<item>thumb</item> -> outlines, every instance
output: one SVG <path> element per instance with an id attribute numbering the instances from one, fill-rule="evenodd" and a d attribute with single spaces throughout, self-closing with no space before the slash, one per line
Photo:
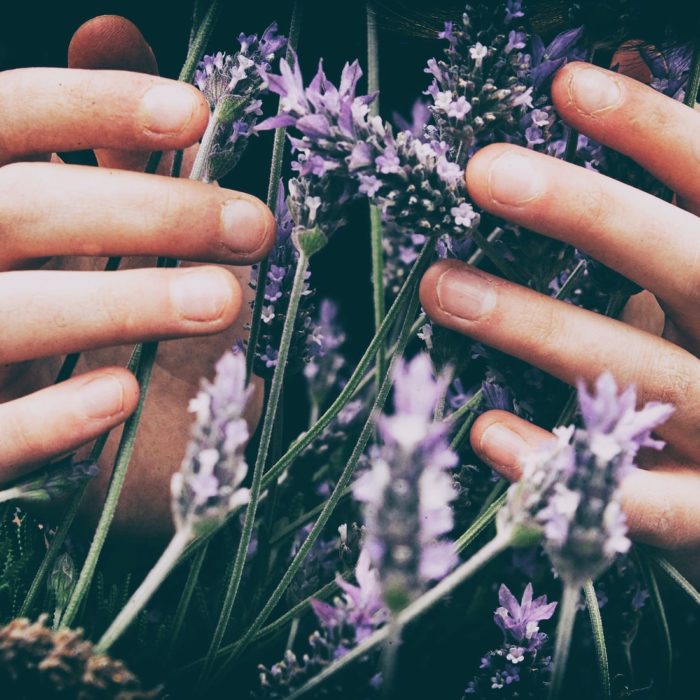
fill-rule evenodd
<path id="1" fill-rule="evenodd" d="M 73 35 L 68 48 L 68 64 L 69 68 L 112 70 L 121 70 L 158 75 L 158 66 L 154 53 L 137 27 L 127 19 L 116 15 L 104 15 L 93 18 L 81 25 Z M 99 166 L 131 170 L 143 170 L 148 159 L 149 153 L 125 150 L 114 150 L 98 149 L 95 153 Z"/>

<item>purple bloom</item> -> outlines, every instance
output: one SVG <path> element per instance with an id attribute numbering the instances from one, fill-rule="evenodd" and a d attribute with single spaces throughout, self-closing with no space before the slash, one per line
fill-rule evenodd
<path id="1" fill-rule="evenodd" d="M 228 351 L 217 362 L 214 382 L 203 380 L 198 396 L 190 402 L 189 410 L 196 415 L 191 438 L 179 471 L 174 473 L 171 480 L 172 509 L 177 530 L 188 529 L 194 533 L 221 522 L 231 511 L 248 501 L 248 490 L 239 487 L 248 471 L 243 452 L 248 439 L 247 424 L 243 416 L 252 390 L 246 384 L 244 354 Z"/>
<path id="2" fill-rule="evenodd" d="M 367 532 L 366 545 L 380 576 L 384 598 L 391 611 L 396 612 L 422 592 L 430 581 L 442 578 L 456 563 L 456 554 L 452 543 L 443 538 L 453 529 L 453 517 L 450 503 L 456 496 L 449 471 L 457 462 L 456 456 L 448 447 L 445 424 L 433 422 L 435 407 L 447 388 L 445 380 L 434 378 L 428 355 L 419 355 L 409 363 L 400 364 L 395 372 L 394 414 L 381 416 L 378 426 L 384 444 L 370 455 L 371 468 L 359 477 L 353 488 L 356 499 L 364 503 Z"/>
<path id="3" fill-rule="evenodd" d="M 583 385 L 579 385 L 579 401 L 584 427 L 576 430 L 574 426 L 554 429 L 556 439 L 523 457 L 523 476 L 519 484 L 511 486 L 506 504 L 499 514 L 499 529 L 517 537 L 518 531 L 529 530 L 543 533 L 547 552 L 560 575 L 569 584 L 576 586 L 596 577 L 610 565 L 617 554 L 626 552 L 629 547 L 626 523 L 619 502 L 619 484 L 632 469 L 640 447 L 659 449 L 665 444 L 651 438 L 651 432 L 668 418 L 674 409 L 670 405 L 651 402 L 640 410 L 635 410 L 636 396 L 633 386 L 619 393 L 612 375 L 605 372 L 596 382 L 594 394 L 589 394 Z"/>
<path id="4" fill-rule="evenodd" d="M 557 603 L 547 603 L 546 595 L 533 599 L 532 583 L 527 584 L 520 603 L 504 584 L 500 586 L 498 595 L 500 606 L 495 612 L 494 619 L 497 625 L 504 632 L 504 639 L 501 646 L 482 657 L 478 673 L 465 689 L 465 697 L 470 695 L 503 697 L 502 688 L 517 683 L 518 687 L 512 691 L 512 697 L 540 697 L 551 668 L 551 658 L 543 654 L 543 649 L 548 639 L 547 635 L 539 630 L 539 623 L 553 616 Z"/>
<path id="5" fill-rule="evenodd" d="M 239 38 L 240 50 L 234 55 L 221 53 L 205 56 L 195 70 L 194 83 L 202 92 L 209 102 L 213 117 L 219 122 L 207 166 L 206 181 L 220 179 L 236 165 L 246 147 L 258 118 L 262 114 L 260 97 L 266 93 L 267 87 L 261 76 L 261 71 L 267 70 L 286 44 L 286 38 L 278 35 L 276 24 L 272 24 L 265 31 L 259 41 L 256 35 L 247 36 L 242 33 Z"/>
<path id="6" fill-rule="evenodd" d="M 302 137 L 292 141 L 299 156 L 294 166 L 302 180 L 309 180 L 307 187 L 324 189 L 315 179 L 334 178 L 352 184 L 348 196 L 359 194 L 367 196 L 381 208 L 385 220 L 398 228 L 411 233 L 417 230 L 436 233 L 445 228 L 455 235 L 468 233 L 469 229 L 455 222 L 449 211 L 464 201 L 463 169 L 446 158 L 447 146 L 439 141 L 423 142 L 406 129 L 395 136 L 390 126 L 377 117 L 370 117 L 369 106 L 375 96 L 356 96 L 357 83 L 362 73 L 357 62 L 345 65 L 338 88 L 327 79 L 322 66 L 306 89 L 297 63 L 292 67 L 282 60 L 280 75 L 265 74 L 271 90 L 279 94 L 284 115 L 260 123 L 258 130 L 276 127 L 282 124 L 295 127 Z M 459 117 L 471 107 L 458 99 L 455 106 Z M 322 200 L 331 202 L 335 199 L 326 190 Z M 471 220 L 472 227 L 478 223 L 478 216 Z"/>

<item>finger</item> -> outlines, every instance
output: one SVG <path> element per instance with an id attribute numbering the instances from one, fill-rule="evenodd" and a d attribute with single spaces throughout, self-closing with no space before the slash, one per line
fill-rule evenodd
<path id="1" fill-rule="evenodd" d="M 453 260 L 440 262 L 429 269 L 421 282 L 420 295 L 425 310 L 434 321 L 523 360 L 571 384 L 582 378 L 591 384 L 605 370 L 611 371 L 621 386 L 636 385 L 639 401 L 657 400 L 671 403 L 678 408 L 673 418 L 658 431 L 686 454 L 697 454 L 700 429 L 696 416 L 700 406 L 700 363 L 693 355 L 667 341 L 614 320 L 542 295 Z"/>
<path id="2" fill-rule="evenodd" d="M 92 19 L 80 26 L 71 39 L 68 50 L 68 66 L 72 68 L 98 70 L 121 70 L 158 75 L 157 62 L 152 50 L 137 27 L 127 19 L 113 15 L 103 15 Z M 144 169 L 149 156 L 142 151 L 96 149 L 95 153 L 99 166 L 139 171 Z"/>
<path id="3" fill-rule="evenodd" d="M 25 258 L 59 255 L 163 255 L 190 260 L 250 263 L 263 257 L 273 244 L 276 227 L 274 217 L 261 201 L 249 195 L 190 181 L 120 171 L 65 165 L 16 163 L 0 168 L 0 236 L 3 244 L 0 256 L 10 263 Z"/>
<path id="4" fill-rule="evenodd" d="M 228 328 L 238 316 L 242 303 L 242 291 L 232 274 L 220 267 L 199 266 L 176 270 L 140 269 L 109 273 L 50 271 L 7 272 L 0 277 L 0 318 L 13 319 L 12 334 L 4 340 L 0 349 L 0 363 L 15 362 L 107 346 L 170 338 L 213 334 Z"/>
<path id="5" fill-rule="evenodd" d="M 472 158 L 467 169 L 467 186 L 474 201 L 488 211 L 543 234 L 574 245 L 652 292 L 681 314 L 695 308 L 697 298 L 692 285 L 699 287 L 694 261 L 700 256 L 700 221 L 692 214 L 624 184 L 588 170 L 524 148 L 499 144 L 486 147 Z"/>
<path id="6" fill-rule="evenodd" d="M 193 144 L 202 136 L 209 118 L 209 105 L 197 89 L 181 82 L 145 75 L 120 71 L 100 71 L 46 68 L 26 68 L 0 73 L 0 118 L 4 127 L 0 131 L 0 163 L 9 162 L 31 154 L 78 150 L 89 148 L 123 148 L 146 151 L 182 148 Z"/>
<path id="7" fill-rule="evenodd" d="M 95 371 L 0 405 L 0 481 L 8 481 L 18 478 L 35 466 L 55 456 L 75 449 L 124 421 L 135 409 L 138 399 L 138 385 L 134 377 L 123 368 L 114 367 Z"/>
<path id="8" fill-rule="evenodd" d="M 552 96 L 557 110 L 566 122 L 597 141 L 629 156 L 683 197 L 700 203 L 700 187 L 696 178 L 688 175 L 697 172 L 700 152 L 700 114 L 681 103 L 631 78 L 587 64 L 569 63 L 556 74 L 552 87 Z"/>
<path id="9" fill-rule="evenodd" d="M 645 543 L 668 549 L 681 549 L 700 545 L 700 520 L 697 516 L 697 505 L 700 500 L 700 471 L 675 466 L 652 471 L 639 469 L 632 472 L 623 482 L 621 488 L 622 502 L 631 536 Z M 505 478 L 513 482 L 521 477 L 520 463 L 522 456 L 552 437 L 551 433 L 505 411 L 490 411 L 477 418 L 471 433 L 471 443 L 475 452 Z"/>

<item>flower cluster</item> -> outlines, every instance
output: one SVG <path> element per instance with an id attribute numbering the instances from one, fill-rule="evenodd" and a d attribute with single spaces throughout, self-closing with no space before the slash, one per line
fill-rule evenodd
<path id="1" fill-rule="evenodd" d="M 379 573 L 385 601 L 392 612 L 398 611 L 424 590 L 429 582 L 443 577 L 456 564 L 456 554 L 453 543 L 443 538 L 453 528 L 453 516 L 450 502 L 457 496 L 449 470 L 457 464 L 457 457 L 449 448 L 446 438 L 447 425 L 433 420 L 436 407 L 447 389 L 446 380 L 434 378 L 430 358 L 422 353 L 408 363 L 399 365 L 394 375 L 394 415 L 382 415 L 378 425 L 383 444 L 370 454 L 371 467 L 360 476 L 354 485 L 354 497 L 365 504 L 366 546 Z"/>
<path id="2" fill-rule="evenodd" d="M 503 644 L 497 649 L 490 651 L 482 658 L 479 672 L 466 688 L 464 697 L 476 695 L 480 697 L 502 696 L 504 687 L 517 684 L 517 689 L 512 690 L 512 696 L 520 698 L 541 698 L 544 684 L 548 677 L 552 659 L 542 653 L 548 637 L 539 630 L 539 623 L 553 616 L 557 603 L 547 603 L 546 595 L 533 599 L 533 586 L 528 582 L 520 603 L 505 585 L 500 586 L 498 594 L 500 606 L 495 612 L 494 619 L 504 636 Z"/>
<path id="3" fill-rule="evenodd" d="M 207 165 L 206 182 L 221 178 L 235 166 L 243 152 L 258 120 L 262 113 L 262 97 L 268 90 L 261 73 L 269 69 L 287 43 L 286 38 L 277 34 L 277 25 L 273 23 L 263 32 L 262 36 L 241 34 L 239 38 L 240 48 L 234 55 L 219 52 L 213 55 L 206 55 L 197 67 L 193 81 L 208 100 L 212 113 L 218 124 Z"/>
<path id="4" fill-rule="evenodd" d="M 355 571 L 356 585 L 351 584 L 338 574 L 335 581 L 344 593 L 329 603 L 318 600 L 312 600 L 312 608 L 321 627 L 309 636 L 310 653 L 302 654 L 301 660 L 291 649 L 287 651 L 283 660 L 268 668 L 259 665 L 262 698 L 285 698 L 311 677 L 358 645 L 374 631 L 385 624 L 388 618 L 388 612 L 383 603 L 378 572 L 371 567 L 368 551 L 362 550 Z"/>
<path id="5" fill-rule="evenodd" d="M 464 200 L 464 188 L 461 168 L 446 157 L 448 145 L 440 142 L 427 143 L 404 131 L 394 136 L 392 128 L 378 117 L 371 117 L 369 107 L 374 95 L 356 96 L 356 87 L 362 72 L 357 62 L 345 65 L 338 88 L 327 79 L 322 66 L 306 89 L 297 61 L 291 67 L 284 59 L 281 63 L 281 75 L 266 74 L 270 89 L 281 96 L 281 114 L 260 124 L 257 129 L 293 127 L 302 137 L 292 139 L 293 146 L 299 153 L 296 166 L 301 179 L 349 178 L 358 193 L 366 196 L 381 208 L 385 218 L 404 229 L 432 234 L 448 229 L 456 235 L 468 233 L 478 222 L 478 217 Z"/>
<path id="6" fill-rule="evenodd" d="M 283 184 L 280 180 L 275 210 L 277 224 L 275 245 L 269 255 L 267 274 L 265 279 L 264 300 L 261 313 L 261 323 L 256 354 L 256 372 L 263 376 L 269 374 L 277 364 L 278 351 L 284 323 L 287 313 L 292 286 L 299 254 L 292 240 L 293 221 L 288 207 Z M 305 358 L 308 339 L 312 331 L 311 313 L 313 313 L 312 291 L 308 283 L 311 273 L 306 271 L 294 337 L 292 341 L 289 360 L 292 366 L 297 365 Z M 259 264 L 252 267 L 250 283 L 254 289 L 258 286 Z"/>
<path id="7" fill-rule="evenodd" d="M 619 502 L 619 484 L 633 467 L 640 447 L 660 449 L 663 443 L 651 437 L 651 432 L 668 418 L 674 409 L 666 403 L 650 402 L 638 412 L 635 408 L 636 394 L 633 386 L 619 393 L 613 376 L 606 372 L 597 379 L 594 394 L 589 394 L 583 384 L 579 385 L 579 403 L 584 427 L 577 429 L 573 426 L 555 429 L 556 439 L 523 458 L 523 479 L 510 488 L 506 505 L 499 514 L 499 529 L 517 537 L 519 531 L 533 529 L 544 534 L 545 548 L 557 570 L 568 585 L 579 586 L 589 578 L 595 578 L 611 564 L 617 554 L 626 552 L 629 547 L 626 524 Z"/>
<path id="8" fill-rule="evenodd" d="M 249 495 L 248 490 L 239 487 L 247 472 L 247 466 L 243 453 L 249 434 L 244 414 L 252 388 L 246 385 L 245 361 L 242 353 L 227 351 L 216 364 L 216 375 L 212 383 L 204 379 L 197 397 L 190 402 L 189 410 L 196 414 L 192 435 L 179 471 L 174 473 L 171 480 L 172 510 L 176 528 L 196 531 L 205 529 L 220 522 L 235 508 L 246 503 Z"/>

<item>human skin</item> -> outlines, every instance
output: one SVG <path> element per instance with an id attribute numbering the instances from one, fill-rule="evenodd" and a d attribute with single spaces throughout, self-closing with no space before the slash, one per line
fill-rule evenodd
<path id="1" fill-rule="evenodd" d="M 0 357 L 0 482 L 8 482 L 57 456 L 77 450 L 121 423 L 135 410 L 139 393 L 137 381 L 125 368 L 133 343 L 152 340 L 161 341 L 135 450 L 114 523 L 114 532 L 145 541 L 167 536 L 171 528 L 168 481 L 182 459 L 191 421 L 186 407 L 202 376 L 210 376 L 215 360 L 243 334 L 247 313 L 249 265 L 265 256 L 274 241 L 275 221 L 265 205 L 252 196 L 192 181 L 139 173 L 152 150 L 171 151 L 160 171 L 168 172 L 173 149 L 186 148 L 185 174 L 208 121 L 209 106 L 196 88 L 157 76 L 154 56 L 136 27 L 120 17 L 100 17 L 79 28 L 69 50 L 70 69 L 24 69 L 0 73 L 0 227 L 4 243 L 0 255 L 0 314 L 5 328 Z M 83 504 L 81 521 L 91 527 L 101 510 L 121 430 L 113 430 Z M 100 168 L 63 165 L 54 152 L 94 148 Z M 52 387 L 64 354 L 84 351 L 73 380 Z M 158 254 L 188 261 L 179 269 L 153 270 Z M 121 271 L 102 272 L 107 255 L 125 255 Z"/>
<path id="2" fill-rule="evenodd" d="M 657 432 L 667 444 L 663 452 L 642 455 L 642 467 L 622 483 L 622 499 L 632 538 L 662 549 L 694 582 L 700 579 L 700 319 L 697 312 L 700 292 L 700 130 L 700 114 L 631 78 L 575 62 L 558 71 L 552 86 L 553 101 L 562 118 L 582 133 L 631 157 L 677 193 L 678 207 L 602 175 L 519 147 L 499 143 L 485 148 L 469 161 L 465 177 L 470 197 L 483 209 L 552 238 L 574 245 L 640 285 L 645 291 L 633 298 L 621 320 L 613 320 L 545 296 L 452 260 L 431 266 L 421 282 L 421 300 L 429 316 L 439 324 L 522 359 L 573 385 L 579 378 L 590 384 L 605 370 L 611 371 L 621 386 L 636 385 L 639 404 L 653 400 L 673 403 L 676 412 Z M 520 477 L 520 457 L 552 434 L 505 411 L 488 411 L 478 418 L 471 433 L 471 444 L 477 454 L 510 481 Z"/>

